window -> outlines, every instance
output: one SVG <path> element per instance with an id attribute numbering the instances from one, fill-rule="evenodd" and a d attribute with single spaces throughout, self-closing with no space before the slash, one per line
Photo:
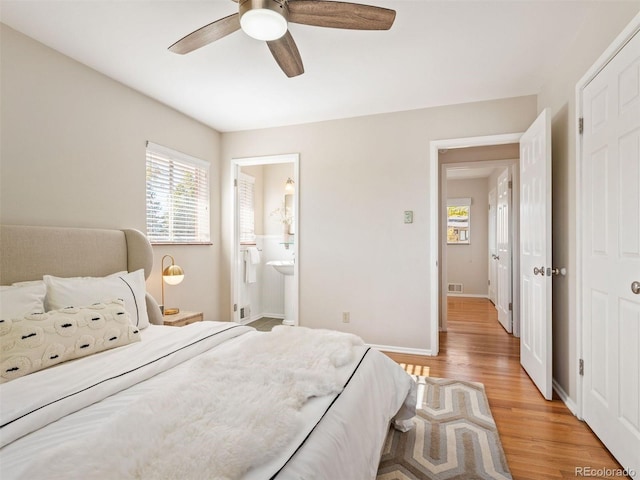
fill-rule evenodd
<path id="1" fill-rule="evenodd" d="M 147 235 L 151 243 L 210 243 L 209 210 L 209 163 L 153 143 L 147 141 L 146 158 L 146 199 Z"/>
<path id="2" fill-rule="evenodd" d="M 240 244 L 245 243 L 254 244 L 256 239 L 255 230 L 255 215 L 254 202 L 255 178 L 249 175 L 240 172 L 238 180 L 238 198 L 239 216 Z"/>
<path id="3" fill-rule="evenodd" d="M 447 244 L 470 244 L 470 214 L 471 198 L 456 198 L 447 200 Z"/>

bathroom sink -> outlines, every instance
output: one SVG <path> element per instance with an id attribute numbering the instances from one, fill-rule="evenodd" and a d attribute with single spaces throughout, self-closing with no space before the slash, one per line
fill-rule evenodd
<path id="1" fill-rule="evenodd" d="M 294 260 L 272 260 L 274 261 L 269 261 L 265 264 L 271 266 L 274 268 L 280 273 L 284 275 L 294 275 Z"/>
<path id="2" fill-rule="evenodd" d="M 296 288 L 294 273 L 294 260 L 272 260 L 265 263 L 273 268 L 278 272 L 283 275 L 284 285 L 284 314 L 283 325 L 292 326 L 296 324 L 296 310 L 295 308 Z"/>

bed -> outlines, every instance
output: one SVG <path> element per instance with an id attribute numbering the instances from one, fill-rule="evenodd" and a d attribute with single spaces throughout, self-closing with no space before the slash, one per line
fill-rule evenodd
<path id="1" fill-rule="evenodd" d="M 398 365 L 351 334 L 297 327 L 280 327 L 267 334 L 232 322 L 205 321 L 179 328 L 162 326 L 162 317 L 156 301 L 139 285 L 152 271 L 152 251 L 146 237 L 138 231 L 16 226 L 0 226 L 0 280 L 4 303 L 0 331 L 3 382 L 0 387 L 0 478 L 85 478 L 276 479 L 336 479 L 355 480 L 374 479 L 389 424 L 406 431 L 415 412 L 415 382 Z M 22 289 L 41 294 L 45 290 L 41 312 L 5 313 L 17 295 L 24 302 Z M 111 288 L 124 288 L 127 293 L 114 299 L 101 297 L 85 305 L 77 304 L 103 291 L 112 294 Z M 8 353 L 15 343 L 39 349 L 37 358 Z M 16 311 L 25 309 L 18 301 Z"/>

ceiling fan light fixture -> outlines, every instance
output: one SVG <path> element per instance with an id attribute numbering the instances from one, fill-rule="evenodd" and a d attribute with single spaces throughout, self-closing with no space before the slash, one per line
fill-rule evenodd
<path id="1" fill-rule="evenodd" d="M 243 31 L 248 35 L 258 40 L 267 41 L 275 40 L 282 37 L 287 31 L 286 4 L 282 4 L 274 0 L 246 0 L 240 4 L 240 24 Z"/>

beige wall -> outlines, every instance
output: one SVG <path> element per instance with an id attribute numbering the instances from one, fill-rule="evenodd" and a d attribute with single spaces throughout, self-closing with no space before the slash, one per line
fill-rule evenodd
<path id="1" fill-rule="evenodd" d="M 576 84 L 591 66 L 640 9 L 639 2 L 616 3 L 616 9 L 603 5 L 604 10 L 588 19 L 565 55 L 566 60 L 555 68 L 553 78 L 542 88 L 538 97 L 538 111 L 548 107 L 552 110 L 553 208 L 553 266 L 568 268 L 567 277 L 555 277 L 553 285 L 553 374 L 555 382 L 566 392 L 571 402 L 576 400 L 578 347 L 576 340 L 576 254 L 576 217 L 581 213 L 576 211 L 575 94 Z"/>
<path id="2" fill-rule="evenodd" d="M 296 239 L 299 243 L 300 287 L 300 324 L 307 326 L 339 329 L 359 334 L 369 343 L 425 350 L 431 350 L 429 331 L 429 250 L 437 246 L 429 245 L 429 144 L 430 140 L 497 134 L 522 131 L 535 119 L 536 97 L 522 97 L 510 99 L 355 118 L 287 127 L 222 134 L 222 230 L 229 233 L 231 222 L 231 159 L 285 153 L 300 153 L 300 224 Z M 231 235 L 224 234 L 223 266 L 228 271 L 231 261 Z M 404 210 L 414 210 L 414 224 L 403 224 Z M 351 313 L 351 323 L 342 324 L 342 314 L 345 310 Z M 229 292 L 225 291 L 221 298 L 229 298 Z"/>
<path id="3" fill-rule="evenodd" d="M 183 284 L 165 289 L 167 303 L 189 310 L 204 311 L 207 318 L 220 318 L 219 159 L 220 135 L 215 131 L 1 24 L 1 107 L 2 143 L 0 153 L 0 219 L 2 223 L 113 228 L 135 228 L 145 232 L 145 142 L 149 140 L 211 162 L 211 206 L 212 246 L 183 246 L 154 248 L 155 265 L 154 274 L 148 282 L 148 290 L 160 301 L 160 257 L 170 252 L 187 273 Z"/>
<path id="4" fill-rule="evenodd" d="M 470 245 L 446 245 L 447 262 L 447 283 L 463 283 L 465 295 L 488 295 L 488 178 L 478 178 L 462 180 L 447 180 L 447 198 L 471 198 L 471 218 Z"/>

